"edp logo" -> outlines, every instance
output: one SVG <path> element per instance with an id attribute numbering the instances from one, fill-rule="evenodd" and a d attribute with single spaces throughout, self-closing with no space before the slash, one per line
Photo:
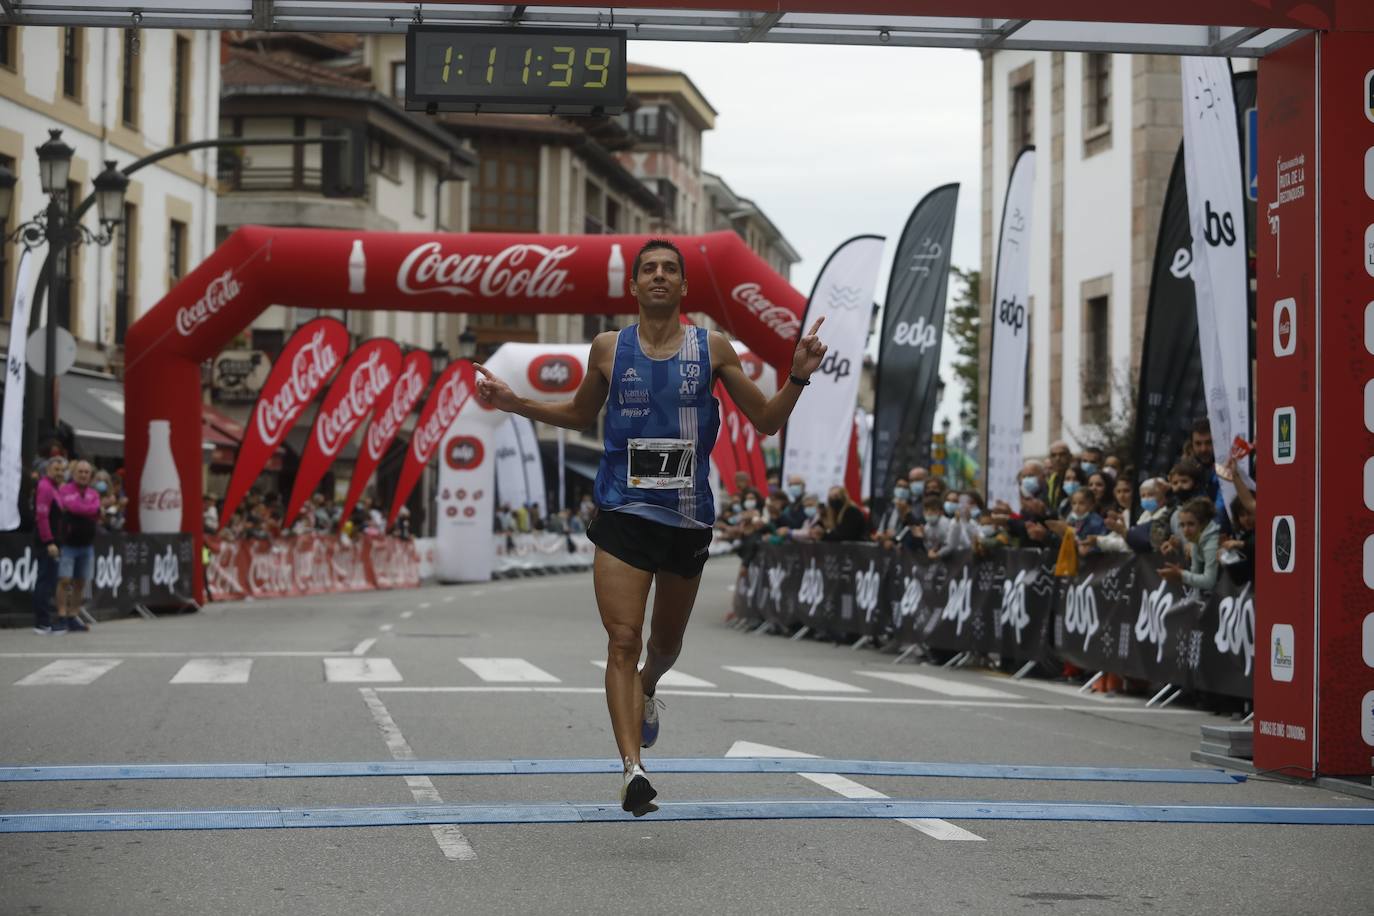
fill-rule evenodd
<path id="1" fill-rule="evenodd" d="M 1018 334 L 1026 322 L 1026 310 L 1024 305 L 1017 303 L 1014 297 L 1009 300 L 1004 300 L 999 303 L 998 320 L 1003 324 L 1010 326 L 1013 330 L 1014 336 Z"/>
<path id="2" fill-rule="evenodd" d="M 1224 243 L 1228 248 L 1236 243 L 1236 233 L 1233 215 L 1228 211 L 1219 214 L 1213 210 L 1211 201 L 1204 201 L 1205 207 L 1205 218 L 1204 235 L 1207 242 L 1211 247 L 1216 247 Z"/>

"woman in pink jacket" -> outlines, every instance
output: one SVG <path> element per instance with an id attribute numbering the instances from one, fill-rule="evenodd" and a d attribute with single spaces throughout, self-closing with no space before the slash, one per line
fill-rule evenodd
<path id="1" fill-rule="evenodd" d="M 33 606 L 35 618 L 34 631 L 42 635 L 53 634 L 53 614 L 58 575 L 59 546 L 56 537 L 57 528 L 61 520 L 61 510 L 58 501 L 58 492 L 66 477 L 67 465 L 65 458 L 59 456 L 51 458 L 44 464 L 36 487 L 35 502 L 36 525 L 41 549 L 38 559 L 38 572 L 33 595 Z"/>
<path id="2" fill-rule="evenodd" d="M 99 493 L 91 484 L 94 469 L 87 461 L 77 461 L 73 466 L 72 479 L 59 490 L 58 501 L 64 516 L 59 534 L 60 544 L 57 597 L 58 619 L 54 624 L 54 631 L 81 632 L 88 629 L 77 614 L 83 600 L 86 582 L 91 578 L 94 565 L 94 541 L 101 508 Z"/>

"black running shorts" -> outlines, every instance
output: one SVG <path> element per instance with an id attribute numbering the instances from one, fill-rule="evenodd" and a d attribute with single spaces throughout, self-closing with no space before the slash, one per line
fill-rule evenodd
<path id="1" fill-rule="evenodd" d="M 687 579 L 696 578 L 702 572 L 714 531 L 709 528 L 685 528 L 663 524 L 621 511 L 599 510 L 587 529 L 587 536 L 598 547 L 631 566 L 650 572 L 664 570 Z"/>

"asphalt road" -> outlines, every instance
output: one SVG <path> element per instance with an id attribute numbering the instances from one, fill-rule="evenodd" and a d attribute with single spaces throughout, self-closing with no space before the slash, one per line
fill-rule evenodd
<path id="1" fill-rule="evenodd" d="M 1374 894 L 1374 827 L 1067 822 L 1026 820 L 670 820 L 652 817 L 625 822 L 0 834 L 0 913 L 117 914 L 589 913 L 846 913 L 851 912 L 1368 914 Z M 611 758 L 615 753 L 600 687 L 604 641 L 585 574 L 473 586 L 213 606 L 196 615 L 103 623 L 90 634 L 43 638 L 25 631 L 0 631 L 0 765 Z M 734 631 L 723 624 L 736 562 L 712 560 L 679 666 L 687 686 L 664 687 L 663 733 L 648 759 L 682 757 L 818 755 L 838 759 L 1202 769 L 1189 761 L 1201 724 L 1220 720 L 1189 710 L 1145 710 L 1141 700 L 1081 697 L 1062 684 L 1012 681 L 994 673 L 891 664 L 892 656 Z M 615 802 L 617 774 L 0 782 L 0 813 Z M 1233 785 L 873 776 L 813 777 L 791 774 L 662 774 L 654 779 L 664 802 L 866 798 L 1181 805 L 1368 807 L 1371 803 L 1314 788 L 1257 778 Z M 904 683 L 873 674 L 921 675 Z"/>

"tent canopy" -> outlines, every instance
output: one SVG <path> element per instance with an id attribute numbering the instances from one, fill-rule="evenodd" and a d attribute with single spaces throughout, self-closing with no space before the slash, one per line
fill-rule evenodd
<path id="1" fill-rule="evenodd" d="M 631 0 L 611 8 L 575 2 L 553 2 L 540 5 L 490 5 L 431 0 L 417 5 L 410 0 L 33 0 L 0 0 L 6 23 L 37 25 L 338 32 L 404 32 L 417 15 L 430 24 L 626 28 L 631 39 L 912 46 L 982 49 L 1072 50 L 1241 56 L 1263 56 L 1313 29 L 1374 30 L 1374 5 L 1365 0 L 1308 0 L 1302 3 L 1280 3 L 1269 0 L 1157 0 L 1144 4 L 1073 0 L 755 0 L 732 4 L 721 0 Z"/>

